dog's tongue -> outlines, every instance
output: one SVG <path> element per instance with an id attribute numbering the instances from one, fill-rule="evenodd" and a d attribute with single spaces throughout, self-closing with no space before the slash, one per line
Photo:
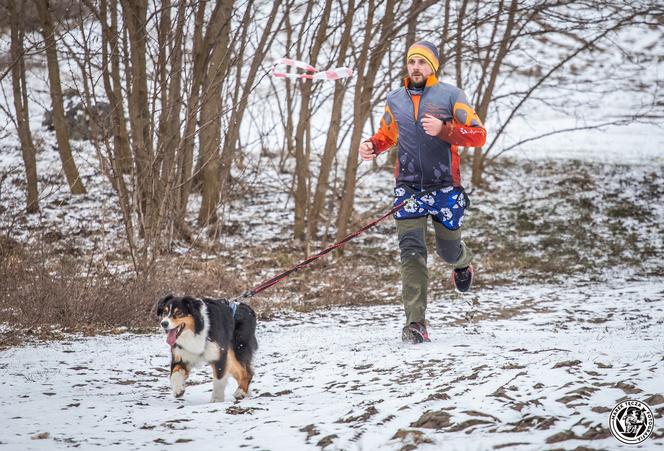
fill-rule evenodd
<path id="1" fill-rule="evenodd" d="M 177 329 L 172 329 L 168 331 L 167 338 L 166 342 L 172 347 L 174 346 L 177 338 Z"/>

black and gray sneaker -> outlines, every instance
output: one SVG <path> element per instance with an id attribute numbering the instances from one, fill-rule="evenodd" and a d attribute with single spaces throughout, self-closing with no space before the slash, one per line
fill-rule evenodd
<path id="1" fill-rule="evenodd" d="M 402 334 L 402 338 L 403 342 L 416 344 L 426 342 L 430 342 L 427 330 L 425 324 L 417 322 L 413 322 L 403 328 Z"/>
<path id="2" fill-rule="evenodd" d="M 457 291 L 463 293 L 470 291 L 474 276 L 474 270 L 472 265 L 465 268 L 454 269 L 452 274 L 452 278 Z"/>

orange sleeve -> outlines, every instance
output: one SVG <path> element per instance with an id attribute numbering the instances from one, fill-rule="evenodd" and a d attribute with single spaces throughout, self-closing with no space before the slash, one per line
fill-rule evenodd
<path id="1" fill-rule="evenodd" d="M 368 140 L 374 145 L 374 153 L 377 155 L 387 150 L 396 144 L 398 137 L 398 128 L 393 116 L 388 106 L 386 104 L 385 112 L 380 122 L 380 129 Z"/>
<path id="2" fill-rule="evenodd" d="M 466 103 L 458 100 L 454 105 L 453 112 L 453 119 L 451 123 L 446 125 L 438 136 L 443 140 L 454 145 L 469 147 L 482 147 L 486 142 L 486 131 L 476 112 Z M 465 96 L 461 97 L 465 100 Z"/>
<path id="3" fill-rule="evenodd" d="M 439 135 L 439 138 L 451 144 L 459 146 L 470 147 L 482 147 L 486 141 L 486 130 L 482 127 L 478 127 L 466 126 L 458 124 L 456 121 L 451 122 L 453 123 L 444 128 Z"/>

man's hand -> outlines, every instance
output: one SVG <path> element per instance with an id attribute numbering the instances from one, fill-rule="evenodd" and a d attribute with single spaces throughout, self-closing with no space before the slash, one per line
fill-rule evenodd
<path id="1" fill-rule="evenodd" d="M 425 114 L 421 122 L 424 130 L 428 135 L 433 136 L 438 136 L 442 132 L 451 127 L 442 121 L 433 116 L 429 114 Z"/>
<path id="2" fill-rule="evenodd" d="M 429 114 L 425 114 L 421 122 L 424 130 L 428 135 L 433 136 L 437 136 L 441 131 L 443 126 L 443 122 L 435 117 Z"/>
<path id="3" fill-rule="evenodd" d="M 374 147 L 372 142 L 370 141 L 365 141 L 360 144 L 359 149 L 359 154 L 362 159 L 366 161 L 371 160 L 377 156 L 374 152 Z"/>

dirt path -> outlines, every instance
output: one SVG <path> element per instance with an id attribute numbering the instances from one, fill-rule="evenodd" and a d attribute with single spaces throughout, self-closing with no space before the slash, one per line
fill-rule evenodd
<path id="1" fill-rule="evenodd" d="M 0 400 L 7 432 L 0 437 L 0 449 L 49 449 L 66 447 L 128 449 L 194 448 L 201 449 L 414 449 L 472 449 L 529 449 L 562 448 L 619 449 L 619 444 L 607 429 L 608 413 L 624 397 L 648 402 L 655 415 L 654 433 L 640 448 L 648 449 L 664 445 L 664 280 L 603 285 L 502 288 L 465 296 L 450 294 L 449 299 L 432 301 L 429 312 L 432 344 L 404 345 L 399 340 L 402 315 L 400 306 L 341 309 L 298 316 L 291 315 L 259 324 L 259 350 L 252 398 L 241 402 L 208 403 L 211 387 L 208 368 L 196 370 L 183 400 L 175 400 L 170 394 L 167 378 L 168 352 L 163 335 L 102 337 L 8 350 L 0 353 L 3 382 Z"/>

